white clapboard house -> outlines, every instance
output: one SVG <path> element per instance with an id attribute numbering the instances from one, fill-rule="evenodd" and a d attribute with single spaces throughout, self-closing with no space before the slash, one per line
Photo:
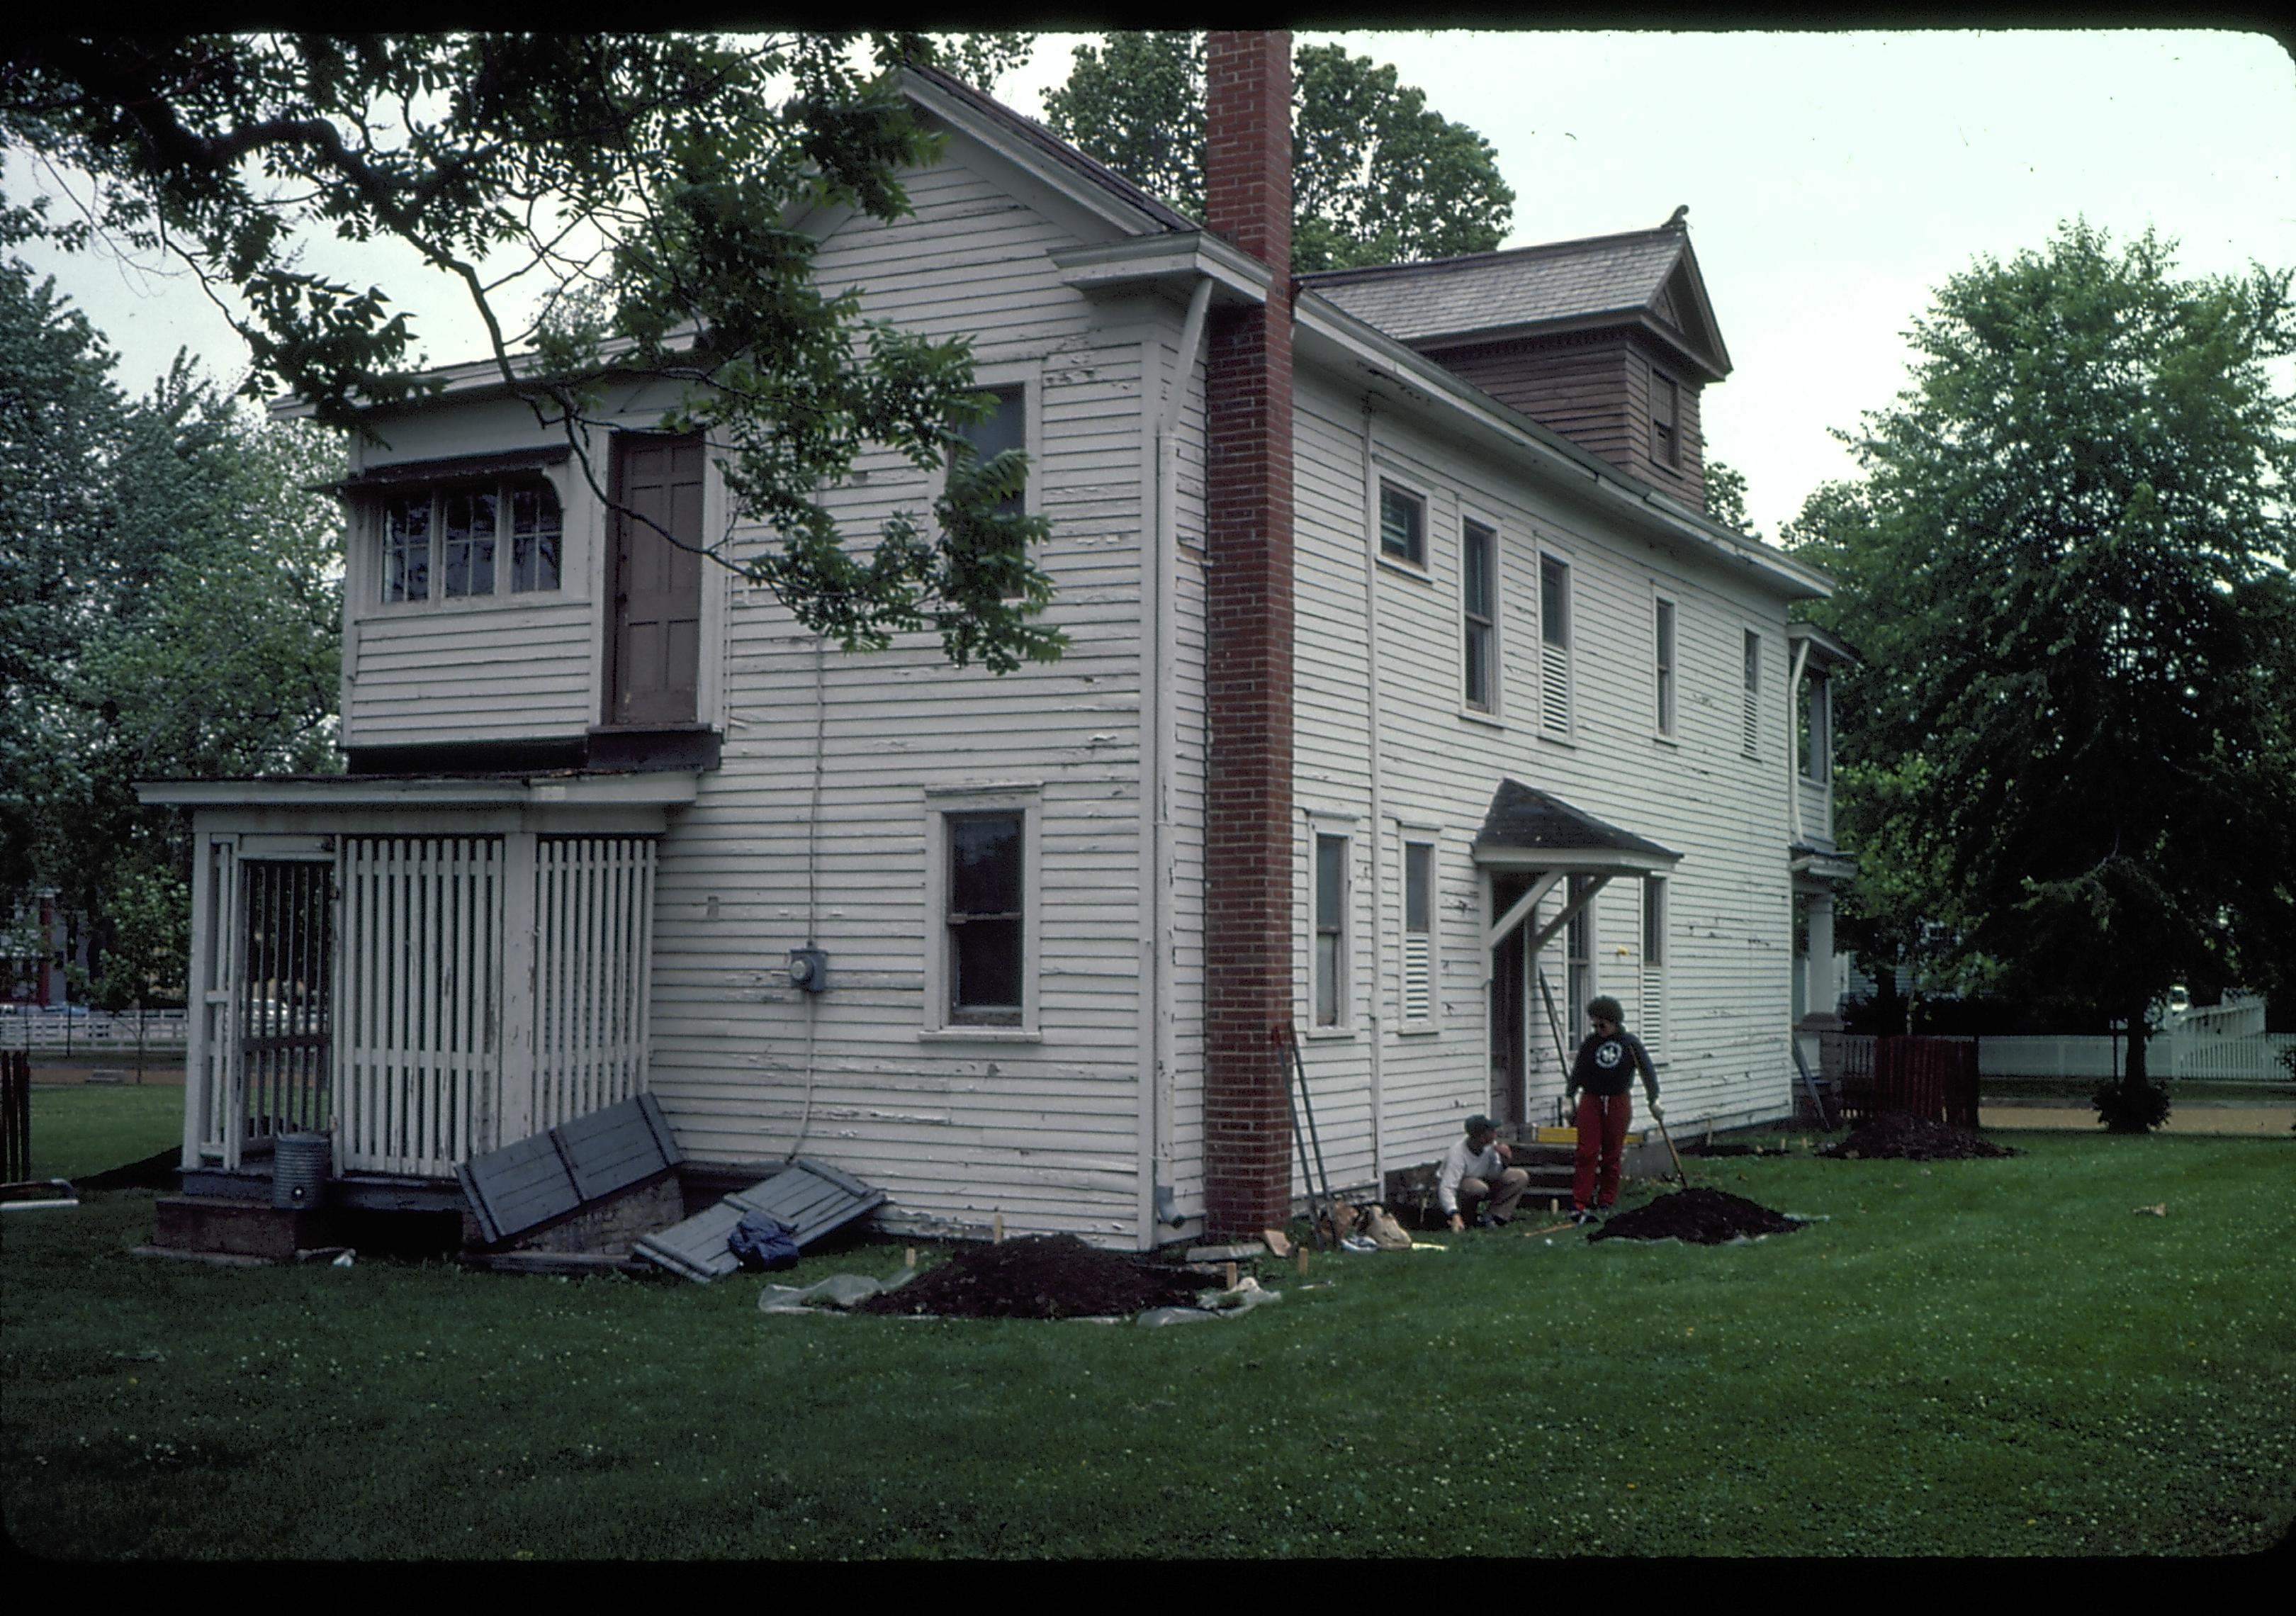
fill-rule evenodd
<path id="1" fill-rule="evenodd" d="M 1435 1160 L 1472 1112 L 1549 1122 L 1588 995 L 1620 996 L 1657 1056 L 1677 1130 L 1788 1113 L 1798 1007 L 1797 902 L 1807 913 L 1810 982 L 1831 982 L 1824 676 L 1842 650 L 1787 616 L 1826 584 L 1805 563 L 1702 517 L 1699 393 L 1731 366 L 1680 218 L 1663 227 L 1431 264 L 1297 277 L 1283 267 L 1289 205 L 1214 168 L 1210 229 L 1156 202 L 1034 125 L 946 77 L 912 73 L 906 93 L 947 144 L 898 223 L 823 213 L 817 277 L 909 330 L 968 335 L 1000 407 L 986 435 L 1026 445 L 1067 656 L 1003 677 L 950 669 L 928 635 L 872 655 L 826 650 L 769 596 L 617 518 L 485 365 L 449 370 L 435 400 L 380 414 L 348 476 L 340 776 L 150 783 L 144 800 L 192 807 L 198 854 L 184 1158 L 187 1190 L 245 1191 L 271 1132 L 324 1126 L 346 1196 L 451 1206 L 457 1162 L 647 1091 L 693 1164 L 818 1160 L 890 1193 L 885 1219 L 914 1232 L 1058 1231 L 1140 1248 L 1280 1213 L 1300 1185 L 1284 1084 L 1296 1029 L 1329 1178 L 1362 1186 Z M 700 543 L 726 532 L 725 487 L 703 445 L 654 431 L 665 398 L 634 387 L 587 446 L 619 501 Z M 1289 64 L 1285 37 L 1215 36 L 1212 111 L 1218 133 Z M 929 479 L 885 454 L 833 496 L 854 529 L 931 504 Z M 1244 155 L 1280 178 L 1281 124 Z"/>

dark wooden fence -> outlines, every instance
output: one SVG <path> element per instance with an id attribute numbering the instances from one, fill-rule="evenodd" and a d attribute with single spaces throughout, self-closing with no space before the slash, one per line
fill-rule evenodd
<path id="1" fill-rule="evenodd" d="M 1977 1045 L 1971 1040 L 1890 1036 L 1875 1041 L 1870 1076 L 1853 1077 L 1845 1070 L 1842 1092 L 1843 1109 L 1854 1121 L 1884 1111 L 1972 1129 L 1978 1126 L 1979 1067 Z"/>
<path id="2" fill-rule="evenodd" d="M 0 1051 L 0 1182 L 19 1183 L 30 1179 L 29 1100 L 31 1062 L 28 1051 Z"/>

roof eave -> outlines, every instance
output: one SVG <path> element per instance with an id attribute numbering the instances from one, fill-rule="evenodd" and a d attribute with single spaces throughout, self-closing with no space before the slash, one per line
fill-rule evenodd
<path id="1" fill-rule="evenodd" d="M 340 775 L 324 779 L 262 777 L 239 779 L 139 781 L 133 783 L 139 801 L 147 806 L 296 808 L 312 810 L 473 808 L 685 806 L 695 800 L 699 778 L 694 771 L 669 770 L 620 773 L 563 773 L 420 776 Z"/>
<path id="2" fill-rule="evenodd" d="M 1480 842 L 1471 844 L 1471 857 L 1479 866 L 1494 870 L 1636 874 L 1675 868 L 1682 856 L 1669 851 L 1647 851 L 1599 848 L 1546 849 Z"/>

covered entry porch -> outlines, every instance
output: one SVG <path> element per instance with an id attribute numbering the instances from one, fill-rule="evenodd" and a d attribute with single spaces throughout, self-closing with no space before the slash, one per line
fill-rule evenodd
<path id="1" fill-rule="evenodd" d="M 575 773 L 404 778 L 354 776 L 140 784 L 143 800 L 193 808 L 195 864 L 182 1164 L 187 1185 L 259 1171 L 279 1135 L 325 1132 L 337 1178 L 408 1185 L 451 1181 L 459 1162 L 645 1092 L 655 850 L 668 815 L 694 798 L 692 772 Z"/>
<path id="2" fill-rule="evenodd" d="M 1607 991 L 1628 1006 L 1637 1031 L 1656 1054 L 1665 1023 L 1665 881 L 1681 857 L 1659 844 L 1595 818 L 1551 795 L 1510 779 L 1502 782 L 1471 850 L 1481 879 L 1483 947 L 1488 952 L 1489 1116 L 1515 1128 L 1564 1121 L 1559 1108 L 1571 1056 L 1585 1034 L 1584 1007 L 1589 997 Z M 1608 884 L 1623 877 L 1639 888 L 1637 947 L 1595 937 L 1595 900 Z"/>

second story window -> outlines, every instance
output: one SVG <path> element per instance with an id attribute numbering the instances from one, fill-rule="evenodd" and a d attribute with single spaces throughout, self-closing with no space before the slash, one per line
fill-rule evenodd
<path id="1" fill-rule="evenodd" d="M 1568 734 L 1570 727 L 1570 566 L 1552 554 L 1540 556 L 1541 680 L 1541 722 L 1545 728 L 1558 734 Z"/>
<path id="2" fill-rule="evenodd" d="M 1673 737 L 1677 730 L 1677 664 L 1676 603 L 1661 597 L 1655 603 L 1655 684 L 1657 729 L 1661 736 Z"/>
<path id="3" fill-rule="evenodd" d="M 1381 483 L 1380 530 L 1380 554 L 1417 568 L 1425 566 L 1425 503 L 1416 496 L 1391 483 Z"/>
<path id="4" fill-rule="evenodd" d="M 391 494 L 382 501 L 380 599 L 385 603 L 421 603 L 436 597 L 450 600 L 561 588 L 563 524 L 556 492 L 541 478 L 523 477 L 494 483 L 413 489 Z"/>
<path id="5" fill-rule="evenodd" d="M 1749 630 L 1744 636 L 1743 698 L 1742 719 L 1743 753 L 1749 757 L 1757 757 L 1759 728 L 1759 702 L 1761 660 L 1761 636 Z"/>
<path id="6" fill-rule="evenodd" d="M 986 462 L 1008 450 L 1027 451 L 1026 389 L 1019 386 L 986 390 L 996 401 L 993 412 L 981 420 L 965 423 L 960 431 L 980 461 Z M 999 502 L 999 514 L 1022 515 L 1026 507 L 1026 492 L 1017 491 Z"/>
<path id="7" fill-rule="evenodd" d="M 1830 706 L 1830 680 L 1824 673 L 1812 671 L 1807 676 L 1798 693 L 1797 723 L 1801 775 L 1813 781 L 1822 783 L 1830 778 L 1831 719 Z"/>
<path id="8" fill-rule="evenodd" d="M 1465 706 L 1480 712 L 1492 712 L 1496 708 L 1496 667 L 1498 644 L 1496 624 L 1496 533 L 1491 529 L 1470 520 L 1463 528 L 1463 586 L 1464 689 Z"/>

